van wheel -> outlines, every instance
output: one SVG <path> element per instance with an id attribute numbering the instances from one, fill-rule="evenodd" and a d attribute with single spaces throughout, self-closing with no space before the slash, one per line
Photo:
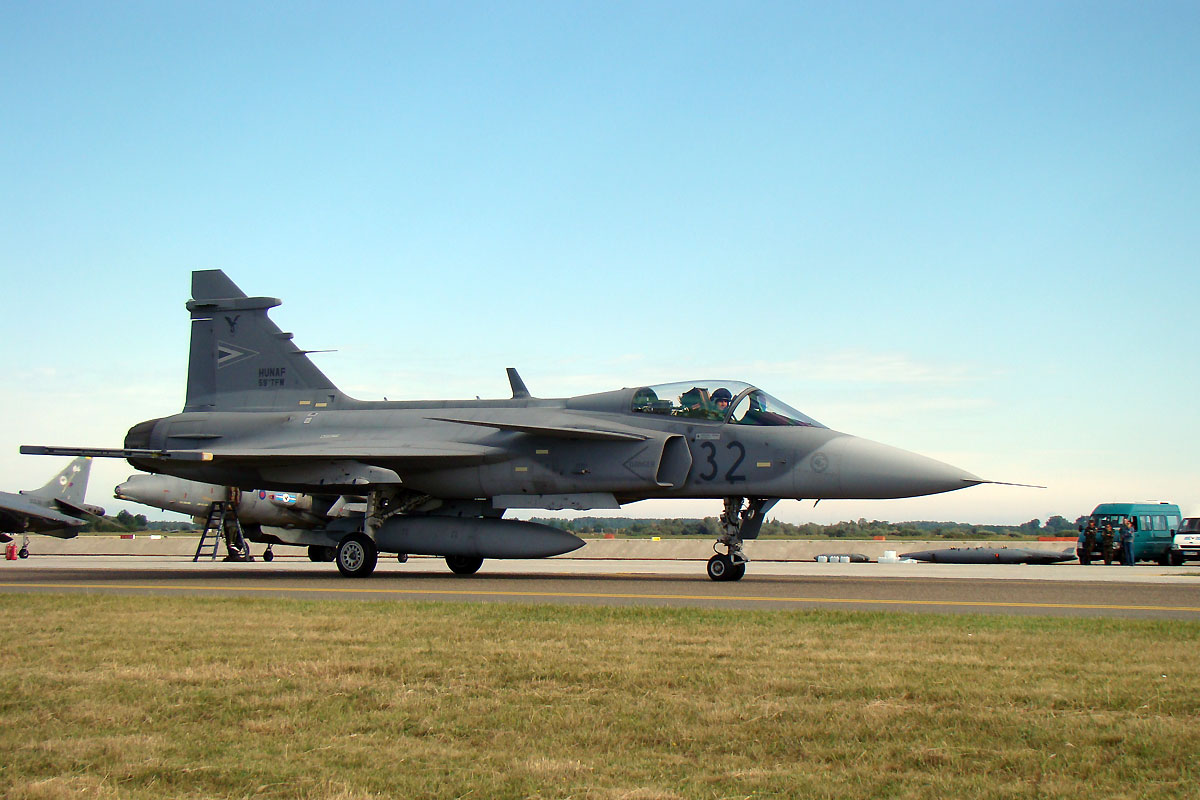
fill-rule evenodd
<path id="1" fill-rule="evenodd" d="M 1184 563 L 1184 557 L 1182 552 L 1178 553 L 1172 553 L 1170 556 L 1170 565 L 1175 566 L 1182 566 Z"/>

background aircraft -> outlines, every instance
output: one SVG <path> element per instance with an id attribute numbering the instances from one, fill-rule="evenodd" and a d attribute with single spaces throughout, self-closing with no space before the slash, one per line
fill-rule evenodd
<path id="1" fill-rule="evenodd" d="M 19 554 L 22 559 L 28 557 L 28 533 L 35 533 L 64 538 L 72 538 L 78 535 L 78 529 L 87 523 L 88 516 L 102 516 L 105 509 L 84 503 L 91 462 L 90 458 L 77 457 L 41 488 L 34 490 L 23 490 L 16 494 L 0 491 L 0 542 L 12 542 L 12 534 L 22 534 L 24 538 Z"/>
<path id="2" fill-rule="evenodd" d="M 267 316 L 279 299 L 247 296 L 220 269 L 193 272 L 190 310 L 192 323 L 186 398 L 183 413 L 139 423 L 128 431 L 123 449 L 21 447 L 24 453 L 123 457 L 140 470 L 220 485 L 368 498 L 363 518 L 337 518 L 312 533 L 335 550 L 338 569 L 347 576 L 369 576 L 380 552 L 443 555 L 457 572 L 475 572 L 486 558 L 534 558 L 570 552 L 584 544 L 576 536 L 548 526 L 502 518 L 508 509 L 614 508 L 646 498 L 718 498 L 724 500 L 723 529 L 707 567 L 713 580 L 737 580 L 746 572 L 742 540 L 756 537 L 767 512 L 781 499 L 897 498 L 946 492 L 989 481 L 932 459 L 829 429 L 757 388 L 738 381 L 696 381 L 629 388 L 572 398 L 534 399 L 514 370 L 509 370 L 512 399 L 420 402 L 361 401 L 344 395 Z"/>
<path id="3" fill-rule="evenodd" d="M 333 561 L 334 549 L 321 543 L 327 540 L 319 536 L 313 543 L 310 530 L 326 526 L 334 517 L 362 515 L 365 505 L 361 498 L 347 498 L 329 495 L 316 497 L 305 494 L 272 490 L 230 491 L 230 487 L 219 486 L 160 474 L 136 474 L 114 488 L 114 497 L 156 508 L 191 515 L 198 524 L 205 524 L 210 503 L 232 499 L 246 540 L 269 545 L 264 558 L 271 561 L 271 547 L 277 544 L 307 546 L 310 559 L 314 561 Z"/>

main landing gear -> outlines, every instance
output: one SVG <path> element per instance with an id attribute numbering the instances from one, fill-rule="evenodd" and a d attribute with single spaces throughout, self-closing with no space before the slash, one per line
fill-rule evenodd
<path id="1" fill-rule="evenodd" d="M 747 559 L 742 548 L 743 540 L 757 538 L 766 513 L 777 503 L 777 499 L 729 497 L 724 499 L 724 509 L 720 518 L 722 532 L 714 546 L 715 555 L 708 560 L 707 567 L 708 576 L 715 581 L 738 581 L 745 575 Z"/>
<path id="2" fill-rule="evenodd" d="M 336 550 L 336 563 L 341 574 L 347 577 L 366 577 L 372 574 L 377 564 L 378 553 L 374 540 L 362 533 L 352 533 L 342 539 Z"/>
<path id="3" fill-rule="evenodd" d="M 445 559 L 449 568 L 456 574 L 465 575 L 474 574 L 481 568 L 484 559 L 480 557 L 458 556 L 446 556 Z"/>

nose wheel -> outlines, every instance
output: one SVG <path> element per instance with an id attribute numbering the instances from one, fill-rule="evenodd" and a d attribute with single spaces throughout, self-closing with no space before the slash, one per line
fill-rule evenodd
<path id="1" fill-rule="evenodd" d="M 720 518 L 722 532 L 714 546 L 716 553 L 707 563 L 707 571 L 709 578 L 715 581 L 736 581 L 744 577 L 748 560 L 742 548 L 743 540 L 757 538 L 767 511 L 777 503 L 777 499 L 732 497 L 724 499 L 724 509 Z"/>
<path id="2" fill-rule="evenodd" d="M 709 559 L 707 566 L 708 577 L 715 581 L 735 581 L 740 579 L 745 575 L 746 567 L 746 561 L 735 561 L 732 555 L 718 553 Z"/>

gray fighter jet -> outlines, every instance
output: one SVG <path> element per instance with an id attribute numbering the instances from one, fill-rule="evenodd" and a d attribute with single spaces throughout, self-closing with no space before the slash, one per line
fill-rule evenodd
<path id="1" fill-rule="evenodd" d="M 368 498 L 363 518 L 334 519 L 319 533 L 323 544 L 336 548 L 337 567 L 347 576 L 371 575 L 379 552 L 442 555 L 456 572 L 474 573 L 486 558 L 535 558 L 566 553 L 584 544 L 577 536 L 551 527 L 502 517 L 510 509 L 611 509 L 647 498 L 722 498 L 722 531 L 707 569 L 712 580 L 738 580 L 746 572 L 743 540 L 756 538 L 766 514 L 780 499 L 895 498 L 934 494 L 990 482 L 939 461 L 832 430 L 752 385 L 725 379 L 634 387 L 562 399 L 534 398 L 514 369 L 509 369 L 512 399 L 420 402 L 362 401 L 344 395 L 267 316 L 280 299 L 247 296 L 220 270 L 193 272 L 190 356 L 184 412 L 134 425 L 120 450 L 22 446 L 24 453 L 123 457 L 140 470 L 220 485 Z"/>
<path id="2" fill-rule="evenodd" d="M 0 542 L 9 543 L 13 538 L 11 534 L 21 534 L 24 540 L 18 556 L 28 558 L 28 534 L 33 533 L 48 535 L 60 538 L 72 538 L 78 535 L 78 529 L 87 523 L 89 516 L 102 516 L 105 509 L 84 503 L 91 462 L 89 458 L 78 456 L 41 488 L 34 490 L 23 490 L 16 494 L 0 491 Z"/>
<path id="3" fill-rule="evenodd" d="M 231 491 L 228 487 L 193 481 L 162 474 L 137 474 L 130 477 L 114 488 L 114 496 L 118 499 L 134 502 L 156 508 L 190 515 L 199 523 L 205 523 L 211 502 L 232 500 L 246 540 L 269 545 L 263 559 L 272 560 L 271 546 L 278 545 L 308 546 L 309 559 L 315 561 L 333 561 L 334 549 L 326 545 L 327 539 L 323 534 L 312 534 L 311 530 L 325 527 L 335 517 L 362 515 L 365 505 L 360 499 L 269 490 Z"/>

